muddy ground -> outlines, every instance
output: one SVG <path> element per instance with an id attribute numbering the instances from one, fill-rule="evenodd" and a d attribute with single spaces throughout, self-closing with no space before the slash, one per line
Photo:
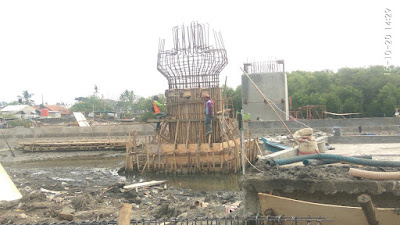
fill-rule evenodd
<path id="1" fill-rule="evenodd" d="M 117 171 L 124 166 L 125 153 L 118 151 L 51 152 L 25 153 L 20 150 L 13 150 L 16 156 L 12 157 L 10 151 L 3 147 L 0 151 L 0 161 L 7 172 L 23 196 L 22 199 L 10 202 L 0 202 L 0 224 L 17 223 L 60 223 L 72 218 L 74 222 L 89 221 L 118 220 L 119 207 L 124 203 L 131 203 L 133 207 L 132 219 L 157 219 L 171 217 L 195 217 L 216 216 L 220 217 L 230 215 L 242 214 L 243 197 L 238 186 L 238 175 L 219 175 L 215 174 L 203 175 L 167 175 L 163 174 L 153 175 L 134 175 L 130 177 L 120 176 Z M 151 180 L 168 180 L 167 185 L 129 190 L 122 189 L 124 185 Z M 17 141 L 10 141 L 12 148 L 16 147 Z M 71 216 L 62 218 L 63 214 Z"/>
<path id="2" fill-rule="evenodd" d="M 0 161 L 24 197 L 14 202 L 0 202 L 0 224 L 13 223 L 60 223 L 72 218 L 74 222 L 91 221 L 117 220 L 120 206 L 124 203 L 129 203 L 133 205 L 132 219 L 157 219 L 171 217 L 183 217 L 187 218 L 202 217 L 220 217 L 229 215 L 245 215 L 244 204 L 244 194 L 239 189 L 238 182 L 245 180 L 234 174 L 182 175 L 147 174 L 130 177 L 120 176 L 117 171 L 124 166 L 125 153 L 120 151 L 98 151 L 26 153 L 19 150 L 13 150 L 16 156 L 12 157 L 7 145 L 0 142 Z M 385 192 L 380 184 L 375 181 L 368 183 L 348 175 L 348 169 L 355 166 L 341 164 L 307 167 L 297 164 L 275 167 L 266 166 L 265 162 L 260 161 L 254 164 L 261 172 L 253 168 L 248 168 L 247 182 L 242 186 L 249 186 L 257 192 L 272 193 L 293 198 L 325 203 L 327 197 L 332 199 L 331 203 L 346 205 L 352 205 L 351 201 L 344 201 L 343 199 L 355 198 L 358 193 L 376 187 L 376 193 Z M 355 148 L 350 145 L 335 145 L 336 149 L 330 154 L 375 154 L 374 159 L 392 159 L 400 148 L 400 144 L 381 145 L 359 145 Z M 121 187 L 127 184 L 153 180 L 168 180 L 168 184 L 135 190 L 125 190 Z M 374 198 L 380 207 L 394 207 L 400 201 L 398 195 L 388 195 L 382 194 L 375 195 L 381 199 Z M 340 184 L 353 184 L 354 189 L 349 189 L 351 193 L 325 193 L 328 187 L 320 184 L 335 188 Z M 366 168 L 377 171 L 397 171 L 397 169 L 377 168 Z M 398 191 L 399 185 L 398 181 L 386 184 Z M 8 140 L 13 148 L 17 147 L 18 140 Z M 73 216 L 61 218 L 63 214 Z M 311 190 L 307 189 L 309 185 L 315 189 Z M 305 190 L 298 192 L 296 188 Z M 320 186 L 322 191 L 317 191 Z"/>

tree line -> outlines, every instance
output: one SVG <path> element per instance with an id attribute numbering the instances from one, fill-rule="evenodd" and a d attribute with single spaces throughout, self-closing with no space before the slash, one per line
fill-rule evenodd
<path id="1" fill-rule="evenodd" d="M 395 109 L 400 107 L 400 67 L 391 67 L 389 72 L 382 66 L 372 66 L 365 68 L 342 68 L 335 72 L 328 70 L 316 71 L 312 72 L 306 71 L 295 71 L 287 73 L 288 89 L 288 95 L 292 97 L 292 109 L 294 110 L 299 107 L 309 105 L 325 105 L 328 112 L 337 113 L 360 113 L 359 117 L 390 117 L 394 115 Z M 235 89 L 226 87 L 226 97 L 232 97 L 234 104 L 234 108 L 238 111 L 242 109 L 241 89 L 241 85 Z"/>
<path id="2" fill-rule="evenodd" d="M 340 113 L 361 113 L 360 117 L 374 117 L 393 116 L 396 108 L 400 106 L 400 67 L 391 67 L 390 73 L 386 73 L 384 66 L 373 66 L 366 68 L 342 68 L 335 72 L 328 70 L 310 72 L 304 71 L 295 71 L 287 73 L 288 81 L 288 90 L 289 94 L 292 98 L 292 109 L 308 105 L 326 105 L 327 112 Z M 147 97 L 136 96 L 133 90 L 125 90 L 116 101 L 112 101 L 104 99 L 98 95 L 98 89 L 96 85 L 94 95 L 76 98 L 77 102 L 71 107 L 72 111 L 90 112 L 95 111 L 118 111 L 124 118 L 130 118 L 140 113 L 143 120 L 154 116 L 151 110 L 153 96 Z M 226 104 L 229 108 L 233 107 L 236 111 L 240 111 L 242 107 L 242 102 L 241 93 L 242 87 L 240 85 L 235 88 L 229 87 L 221 87 L 225 92 L 226 100 Z M 26 91 L 24 91 L 21 98 L 24 103 L 28 104 L 33 94 Z M 165 103 L 165 98 L 163 94 L 158 94 L 161 103 Z M 18 102 L 13 102 L 12 104 L 18 104 Z"/>
<path id="3" fill-rule="evenodd" d="M 400 67 L 392 67 L 390 73 L 386 73 L 384 66 L 372 66 L 367 68 L 342 68 L 335 72 L 328 70 L 312 72 L 298 71 L 287 73 L 288 79 L 288 88 L 289 96 L 292 96 L 292 108 L 295 109 L 300 106 L 313 105 L 326 105 L 327 112 L 340 113 L 361 113 L 360 117 L 374 117 L 393 116 L 395 112 L 395 108 L 399 107 L 400 101 Z"/>

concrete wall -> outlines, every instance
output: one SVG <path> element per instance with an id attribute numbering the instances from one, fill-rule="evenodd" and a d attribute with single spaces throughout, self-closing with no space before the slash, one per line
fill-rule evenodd
<path id="1" fill-rule="evenodd" d="M 1 129 L 2 133 L 8 138 L 30 138 L 37 137 L 35 138 L 56 137 L 100 137 L 102 136 L 107 137 L 108 135 L 113 136 L 125 136 L 130 132 L 137 131 L 137 135 L 151 135 L 155 134 L 154 129 L 150 124 L 136 124 L 134 125 L 118 125 L 102 126 L 80 127 L 51 126 L 48 126 L 32 128 L 17 127 L 8 129 Z"/>
<path id="2" fill-rule="evenodd" d="M 303 123 L 311 127 L 331 134 L 332 132 L 332 128 L 335 126 L 341 127 L 343 135 L 358 134 L 358 127 L 362 126 L 363 134 L 370 133 L 375 133 L 389 135 L 397 135 L 400 131 L 400 118 L 390 117 L 382 118 L 363 118 L 341 119 L 310 120 L 288 121 L 285 122 L 292 132 L 294 132 L 300 129 L 306 127 L 300 123 Z M 287 133 L 286 130 L 280 121 L 249 121 L 248 126 L 253 135 L 257 135 L 282 134 Z"/>
<path id="3" fill-rule="evenodd" d="M 278 106 L 278 108 L 287 113 L 288 105 L 287 82 L 286 74 L 282 72 L 272 73 L 252 74 L 248 75 L 263 93 L 269 99 Z M 274 121 L 279 120 L 269 105 L 265 103 L 263 98 L 254 86 L 245 75 L 242 75 L 242 107 L 245 113 L 251 113 L 251 119 L 256 120 L 258 116 L 265 121 Z M 283 113 L 276 109 L 283 120 L 287 120 L 288 118 L 285 113 Z"/>
<path id="4" fill-rule="evenodd" d="M 332 136 L 328 137 L 328 143 L 331 144 L 363 144 L 382 143 L 400 143 L 400 136 L 388 136 L 368 135 L 359 135 L 357 136 Z"/>
<path id="5" fill-rule="evenodd" d="M 34 120 L 37 121 L 38 121 L 44 124 L 54 124 L 67 123 L 76 122 L 76 119 L 74 117 L 68 116 L 63 117 L 63 116 L 60 118 L 38 118 Z"/>

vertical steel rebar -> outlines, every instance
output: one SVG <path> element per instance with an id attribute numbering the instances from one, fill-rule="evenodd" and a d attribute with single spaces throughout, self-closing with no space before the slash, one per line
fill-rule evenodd
<path id="1" fill-rule="evenodd" d="M 219 87 L 219 74 L 228 63 L 227 56 L 221 33 L 219 32 L 213 32 L 215 46 L 210 44 L 209 33 L 209 26 L 195 22 L 194 22 L 187 26 L 183 25 L 180 27 L 177 26 L 172 29 L 173 35 L 173 48 L 170 50 L 165 50 L 165 39 L 160 39 L 159 43 L 157 67 L 158 71 L 166 77 L 170 88 L 182 89 L 185 88 L 202 88 Z"/>

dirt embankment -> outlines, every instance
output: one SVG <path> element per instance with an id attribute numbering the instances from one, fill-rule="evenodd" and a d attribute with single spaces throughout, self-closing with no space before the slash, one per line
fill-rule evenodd
<path id="1" fill-rule="evenodd" d="M 240 180 L 240 186 L 245 189 L 251 194 L 255 196 L 260 192 L 265 193 L 271 193 L 275 195 L 313 202 L 358 207 L 357 197 L 362 194 L 369 194 L 377 207 L 388 208 L 399 208 L 400 196 L 399 182 L 391 180 L 370 180 L 351 176 L 349 173 L 349 168 L 356 168 L 370 171 L 385 172 L 398 172 L 400 168 L 394 167 L 381 167 L 363 166 L 337 163 L 325 165 L 303 166 L 301 162 L 295 164 L 280 166 L 268 166 L 265 161 L 259 160 L 256 165 L 262 172 L 251 169 L 249 174 L 245 178 Z"/>

